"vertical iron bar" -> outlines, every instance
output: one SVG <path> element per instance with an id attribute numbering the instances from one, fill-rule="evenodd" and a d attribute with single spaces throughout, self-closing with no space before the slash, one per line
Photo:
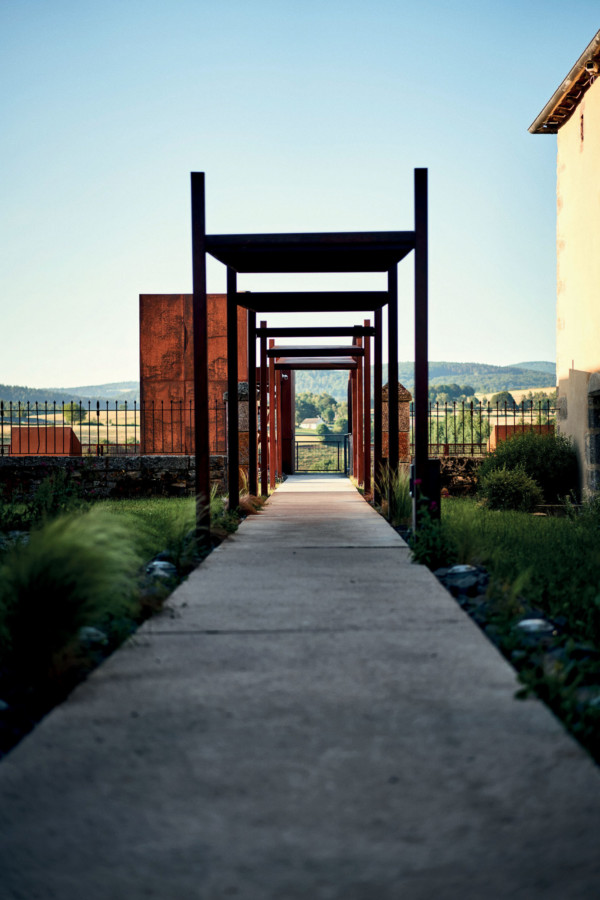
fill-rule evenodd
<path id="1" fill-rule="evenodd" d="M 395 514 L 395 493 L 393 489 L 393 480 L 397 474 L 399 450 L 398 441 L 398 298 L 397 265 L 388 271 L 388 477 L 388 515 L 391 521 Z"/>
<path id="2" fill-rule="evenodd" d="M 196 526 L 198 542 L 207 548 L 210 544 L 210 465 L 209 446 L 207 319 L 205 229 L 205 184 L 204 173 L 191 173 L 192 253 L 193 275 L 193 302 L 192 306 L 194 374 L 194 403 L 195 407 L 194 426 L 196 513 Z"/>
<path id="3" fill-rule="evenodd" d="M 365 483 L 365 494 L 371 495 L 371 338 L 367 333 L 363 340 L 364 351 L 363 368 L 364 388 L 363 386 L 364 420 L 364 461 Z M 365 327 L 370 327 L 370 320 L 366 319 L 364 322 Z"/>
<path id="4" fill-rule="evenodd" d="M 238 413 L 238 368 L 237 273 L 228 266 L 227 271 L 227 362 L 228 384 L 228 478 L 229 510 L 234 512 L 239 506 L 239 436 Z"/>
<path id="5" fill-rule="evenodd" d="M 382 447 L 382 323 L 382 309 L 377 309 L 374 313 L 375 336 L 374 341 L 374 456 L 373 464 L 374 480 L 374 501 L 380 504 L 381 498 L 378 481 L 381 475 Z"/>
<path id="6" fill-rule="evenodd" d="M 250 495 L 258 495 L 257 448 L 257 407 L 256 384 L 256 312 L 248 310 L 247 320 L 248 340 L 248 376 L 249 398 L 249 415 L 248 420 L 249 442 L 248 460 L 249 466 L 249 476 L 248 487 Z"/>
<path id="7" fill-rule="evenodd" d="M 275 429 L 276 425 L 275 420 L 275 381 L 274 358 L 269 358 L 269 448 L 268 452 L 269 466 L 269 485 L 271 490 L 274 490 L 276 486 L 276 448 L 275 437 L 276 433 Z M 269 348 L 271 349 L 275 343 L 274 339 L 269 339 Z"/>
<path id="8" fill-rule="evenodd" d="M 267 408 L 268 401 L 267 396 L 267 338 L 261 332 L 260 341 L 260 434 L 261 456 L 261 496 L 268 496 L 268 463 Z M 267 321 L 261 321 L 260 326 L 262 330 L 267 327 Z"/>
<path id="9" fill-rule="evenodd" d="M 427 496 L 429 492 L 428 477 L 427 414 L 428 392 L 428 208 L 428 196 L 427 169 L 418 168 L 414 174 L 415 214 L 415 316 L 415 452 L 415 479 L 420 480 L 422 493 Z M 413 519 L 414 528 L 418 528 L 416 504 Z"/>
<path id="10" fill-rule="evenodd" d="M 357 461 L 358 465 L 357 474 L 357 480 L 359 485 L 364 486 L 365 480 L 365 476 L 364 465 L 365 461 L 364 420 L 364 385 L 363 381 L 364 363 L 364 356 L 358 357 L 357 382 Z M 356 342 L 358 346 L 362 348 L 363 344 L 363 338 L 358 338 Z"/>
<path id="11" fill-rule="evenodd" d="M 277 370 L 275 375 L 276 393 L 276 450 L 277 472 L 279 478 L 281 478 L 283 473 L 283 446 L 282 423 L 282 407 L 281 388 L 282 382 L 281 371 Z"/>

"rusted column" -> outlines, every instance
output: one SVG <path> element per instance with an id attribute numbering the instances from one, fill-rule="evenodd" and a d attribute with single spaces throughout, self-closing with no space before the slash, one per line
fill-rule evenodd
<path id="1" fill-rule="evenodd" d="M 272 491 L 276 486 L 276 469 L 277 459 L 276 455 L 275 392 L 275 381 L 274 358 L 269 358 L 269 405 L 268 409 L 269 419 L 269 447 L 268 451 L 269 471 L 269 485 Z M 275 344 L 274 339 L 270 339 L 268 345 L 270 350 Z"/>
<path id="2" fill-rule="evenodd" d="M 248 310 L 248 325 L 247 329 L 248 339 L 248 382 L 249 392 L 248 423 L 249 440 L 248 449 L 248 464 L 249 468 L 248 487 L 249 493 L 255 496 L 258 492 L 257 447 L 257 413 L 256 380 L 256 313 Z"/>
<path id="3" fill-rule="evenodd" d="M 267 359 L 266 351 L 267 349 L 267 338 L 261 335 L 260 340 L 260 425 L 261 469 L 261 496 L 268 496 L 268 442 L 267 419 L 268 396 L 267 391 L 268 380 Z M 267 328 L 267 321 L 261 321 L 260 328 Z"/>
<path id="4" fill-rule="evenodd" d="M 363 386 L 364 420 L 364 489 L 366 494 L 371 495 L 371 361 L 370 363 L 371 355 L 370 351 L 371 343 L 371 336 L 365 335 L 363 345 L 365 349 L 363 361 Z M 364 320 L 364 327 L 370 327 L 370 320 Z"/>
<path id="5" fill-rule="evenodd" d="M 352 369 L 351 374 L 352 411 L 352 473 L 354 477 L 358 477 L 358 417 L 357 410 L 358 406 L 357 401 L 357 369 Z"/>
<path id="6" fill-rule="evenodd" d="M 365 476 L 364 471 L 364 460 L 365 456 L 364 449 L 364 395 L 363 372 L 363 365 L 364 359 L 362 356 L 358 358 L 357 383 L 357 435 L 358 451 L 357 464 L 358 466 L 357 479 L 359 485 L 364 485 Z M 360 348 L 363 344 L 362 338 L 358 338 L 356 342 Z"/>
<path id="7" fill-rule="evenodd" d="M 398 422 L 397 417 L 398 409 L 397 400 L 398 378 L 398 308 L 397 265 L 388 271 L 388 355 L 389 421 L 388 444 L 388 471 L 389 477 L 388 502 L 389 518 L 393 519 L 395 512 L 395 494 L 392 481 L 398 470 Z"/>
<path id="8" fill-rule="evenodd" d="M 415 169 L 414 176 L 415 208 L 415 361 L 414 416 L 415 442 L 414 465 L 415 480 L 420 481 L 420 490 L 426 497 L 431 497 L 428 482 L 428 208 L 427 169 Z M 413 527 L 418 529 L 417 508 L 415 503 L 413 513 Z"/>
<path id="9" fill-rule="evenodd" d="M 193 340 L 194 362 L 194 438 L 196 513 L 196 532 L 198 542 L 205 547 L 210 546 L 210 465 L 209 442 L 208 389 L 207 316 L 206 279 L 205 188 L 204 173 L 191 173 L 192 251 L 193 275 Z"/>
<path id="10" fill-rule="evenodd" d="M 229 508 L 232 512 L 239 507 L 239 444 L 238 401 L 238 343 L 237 328 L 238 324 L 237 309 L 237 273 L 228 266 L 227 271 L 227 357 L 228 391 L 228 479 Z"/>
<path id="11" fill-rule="evenodd" d="M 374 345 L 374 456 L 373 464 L 374 476 L 374 498 L 377 503 L 381 503 L 381 497 L 378 487 L 378 480 L 381 474 L 382 454 L 382 317 L 382 309 L 377 309 L 374 315 L 375 332 Z"/>
<path id="12" fill-rule="evenodd" d="M 276 391 L 276 446 L 277 468 L 277 474 L 281 479 L 282 471 L 282 460 L 283 456 L 282 443 L 282 374 L 280 370 L 277 370 L 275 379 Z"/>

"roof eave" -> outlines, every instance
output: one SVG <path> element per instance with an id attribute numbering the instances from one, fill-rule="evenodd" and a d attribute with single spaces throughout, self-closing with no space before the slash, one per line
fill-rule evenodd
<path id="1" fill-rule="evenodd" d="M 593 82 L 594 78 L 589 76 L 585 67 L 590 60 L 600 60 L 600 31 L 598 31 L 556 91 L 531 125 L 528 130 L 531 134 L 552 134 L 557 132 L 568 120 L 574 111 L 580 99 Z"/>

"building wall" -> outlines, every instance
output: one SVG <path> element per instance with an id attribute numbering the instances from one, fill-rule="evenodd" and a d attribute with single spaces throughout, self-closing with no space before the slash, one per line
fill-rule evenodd
<path id="1" fill-rule="evenodd" d="M 600 488 L 600 466 L 595 460 L 600 457 L 594 445 L 595 434 L 589 432 L 596 404 L 600 403 L 600 397 L 588 394 L 591 374 L 600 371 L 600 78 L 584 94 L 576 110 L 558 132 L 557 177 L 557 375 L 559 391 L 559 431 L 573 437 L 578 453 L 582 477 L 582 489 L 593 490 Z"/>

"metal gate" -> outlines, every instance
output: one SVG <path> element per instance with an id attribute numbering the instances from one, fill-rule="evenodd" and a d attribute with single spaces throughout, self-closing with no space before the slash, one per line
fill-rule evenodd
<path id="1" fill-rule="evenodd" d="M 295 472 L 299 473 L 316 472 L 331 472 L 348 473 L 348 435 L 344 435 L 342 440 L 302 441 L 295 441 Z"/>

